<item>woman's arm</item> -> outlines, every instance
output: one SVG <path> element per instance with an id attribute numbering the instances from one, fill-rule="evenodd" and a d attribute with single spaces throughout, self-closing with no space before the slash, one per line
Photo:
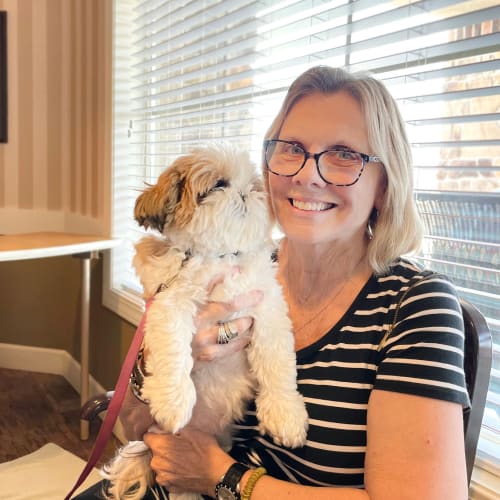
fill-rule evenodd
<path id="1" fill-rule="evenodd" d="M 370 499 L 425 500 L 467 500 L 467 489 L 462 408 L 460 404 L 418 396 L 379 390 L 374 390 L 371 395 L 368 408 L 368 439 L 365 466 L 365 483 Z"/>
<path id="2" fill-rule="evenodd" d="M 465 500 L 467 496 L 463 435 L 462 412 L 460 404 L 392 392 L 374 390 L 370 399 L 368 413 L 368 441 L 365 472 L 366 489 L 313 487 L 278 480 L 266 475 L 258 480 L 252 493 L 252 500 L 277 500 L 289 498 L 297 499 L 366 500 Z M 186 428 L 176 435 L 145 434 L 144 439 L 153 452 L 152 468 L 156 474 L 157 482 L 172 492 L 191 491 L 214 496 L 215 487 L 234 460 L 219 447 L 214 438 L 194 429 Z M 239 489 L 243 489 L 251 472 L 247 472 L 242 479 Z"/>
<path id="3" fill-rule="evenodd" d="M 399 319 L 387 342 L 383 359 L 378 368 L 377 375 L 368 405 L 367 424 L 367 450 L 365 462 L 365 481 L 367 490 L 374 499 L 385 495 L 402 500 L 415 498 L 460 500 L 467 498 L 467 487 L 463 425 L 463 407 L 468 401 L 463 370 L 463 350 L 464 338 L 462 313 L 454 287 L 442 276 L 432 275 L 417 283 L 409 292 L 401 306 Z"/>
<path id="4" fill-rule="evenodd" d="M 153 455 L 151 466 L 156 475 L 157 482 L 173 493 L 191 491 L 214 497 L 216 485 L 235 460 L 221 449 L 213 437 L 194 429 L 187 427 L 175 435 L 161 435 L 149 433 L 144 435 L 144 440 L 151 450 Z M 270 499 L 275 500 L 288 498 L 293 499 L 364 500 L 369 498 L 364 491 L 352 488 L 322 488 L 303 486 L 288 482 L 275 479 L 266 475 L 258 480 L 251 496 L 252 500 Z M 240 491 L 244 489 L 246 482 L 251 474 L 251 470 L 242 477 L 240 485 Z M 390 500 L 387 496 L 383 500 Z"/>

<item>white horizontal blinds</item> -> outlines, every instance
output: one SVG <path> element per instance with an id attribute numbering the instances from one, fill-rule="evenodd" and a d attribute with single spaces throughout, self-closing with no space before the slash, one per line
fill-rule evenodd
<path id="1" fill-rule="evenodd" d="M 498 125 L 500 118 L 500 7 L 486 7 L 476 12 L 472 8 L 481 7 L 479 2 L 468 2 L 447 11 L 451 14 L 449 27 L 442 23 L 441 44 L 429 50 L 424 50 L 416 68 L 410 65 L 402 71 L 388 75 L 387 83 L 398 98 L 406 120 L 413 147 L 416 183 L 419 189 L 416 198 L 425 223 L 426 236 L 422 257 L 424 264 L 451 277 L 463 296 L 478 306 L 486 317 L 492 331 L 495 343 L 493 372 L 484 424 L 491 430 L 500 432 L 500 320 L 498 313 L 500 306 L 500 131 Z"/>
<path id="2" fill-rule="evenodd" d="M 427 227 L 423 258 L 425 264 L 450 275 L 463 295 L 479 306 L 487 317 L 495 337 L 495 366 L 487 418 L 488 426 L 499 429 L 500 371 L 500 328 L 498 314 L 500 307 L 499 242 L 500 144 L 500 6 L 497 0 L 435 0 L 431 1 L 375 0 L 339 1 L 297 0 L 221 0 L 217 1 L 115 0 L 119 12 L 122 3 L 134 5 L 132 21 L 125 32 L 129 61 L 128 97 L 118 103 L 127 108 L 132 125 L 130 138 L 122 138 L 128 150 L 117 153 L 126 166 L 115 165 L 117 218 L 127 226 L 126 233 L 131 242 L 140 234 L 131 212 L 141 181 L 152 182 L 174 158 L 202 142 L 226 138 L 250 150 L 255 161 L 259 163 L 262 138 L 278 108 L 291 81 L 304 70 L 318 63 L 370 71 L 385 81 L 402 108 L 413 147 L 418 204 Z M 117 267 L 122 285 L 133 286 L 131 267 L 132 243 Z"/>
<path id="3" fill-rule="evenodd" d="M 130 69 L 133 63 L 132 55 L 134 48 L 130 34 L 133 21 L 135 0 L 119 0 L 114 3 L 113 64 L 113 211 L 113 235 L 122 238 L 125 243 L 112 255 L 111 264 L 111 276 L 112 287 L 121 294 L 125 293 L 130 284 L 137 286 L 131 264 L 133 242 L 136 237 L 135 227 L 133 219 L 133 205 L 139 189 L 143 184 L 145 172 L 139 170 L 132 160 L 130 143 L 132 118 L 130 111 L 131 91 L 131 74 Z"/>
<path id="4" fill-rule="evenodd" d="M 210 1 L 156 3 L 151 9 L 147 1 L 138 6 L 137 11 L 141 25 L 136 32 L 140 35 L 137 53 L 135 96 L 133 106 L 136 113 L 133 142 L 143 145 L 136 159 L 138 165 L 147 166 L 153 179 L 172 159 L 203 141 L 231 138 L 245 148 L 251 148 L 254 134 L 253 121 L 254 71 L 252 67 L 258 56 L 256 52 L 257 27 L 258 23 L 256 16 L 258 3 L 246 0 L 234 0 L 230 2 Z"/>
<path id="5" fill-rule="evenodd" d="M 188 151 L 198 144 L 213 140 L 230 140 L 255 153 L 259 150 L 256 127 L 262 127 L 255 112 L 255 62 L 259 55 L 256 51 L 259 21 L 256 16 L 259 3 L 247 0 L 233 0 L 229 2 L 211 1 L 174 2 L 134 2 L 133 19 L 127 31 L 132 50 L 129 79 L 131 129 L 127 152 L 130 166 L 135 174 L 131 177 L 124 172 L 121 183 L 126 186 L 128 202 L 120 216 L 126 216 L 129 224 L 125 239 L 129 242 L 122 253 L 124 262 L 131 262 L 134 242 L 143 233 L 132 219 L 133 203 L 138 194 L 136 188 L 143 186 L 143 182 L 154 182 L 160 173 L 178 156 Z M 128 290 L 139 289 L 131 265 L 121 271 L 122 285 Z"/>

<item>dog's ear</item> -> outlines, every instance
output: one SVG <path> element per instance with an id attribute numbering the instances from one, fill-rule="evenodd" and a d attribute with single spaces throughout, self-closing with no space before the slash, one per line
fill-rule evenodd
<path id="1" fill-rule="evenodd" d="M 180 201 L 185 180 L 184 169 L 180 169 L 174 162 L 171 167 L 161 174 L 158 179 L 157 184 L 149 186 L 137 199 L 135 204 L 134 215 L 136 222 L 145 228 L 152 228 L 157 230 L 162 233 L 165 227 L 171 223 L 175 215 L 176 208 Z"/>
<path id="2" fill-rule="evenodd" d="M 197 193 L 193 184 L 193 169 L 191 168 L 186 174 L 180 194 L 174 217 L 175 217 L 175 226 L 178 228 L 182 228 L 189 223 L 197 206 Z"/>

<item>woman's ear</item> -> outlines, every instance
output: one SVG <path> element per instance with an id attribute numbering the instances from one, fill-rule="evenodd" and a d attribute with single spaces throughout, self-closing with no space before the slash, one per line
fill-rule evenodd
<path id="1" fill-rule="evenodd" d="M 378 180 L 377 187 L 375 194 L 374 203 L 374 210 L 381 211 L 385 203 L 385 199 L 388 185 L 387 176 L 384 169 L 383 172 L 380 176 Z"/>

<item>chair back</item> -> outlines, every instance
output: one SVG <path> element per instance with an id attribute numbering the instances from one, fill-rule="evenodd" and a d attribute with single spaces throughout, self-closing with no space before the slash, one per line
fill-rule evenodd
<path id="1" fill-rule="evenodd" d="M 492 337 L 485 318 L 477 308 L 465 299 L 460 299 L 465 329 L 465 349 L 464 366 L 466 382 L 470 400 L 470 408 L 464 411 L 465 448 L 468 483 L 470 483 L 484 411 L 486 403 L 492 360 Z"/>

